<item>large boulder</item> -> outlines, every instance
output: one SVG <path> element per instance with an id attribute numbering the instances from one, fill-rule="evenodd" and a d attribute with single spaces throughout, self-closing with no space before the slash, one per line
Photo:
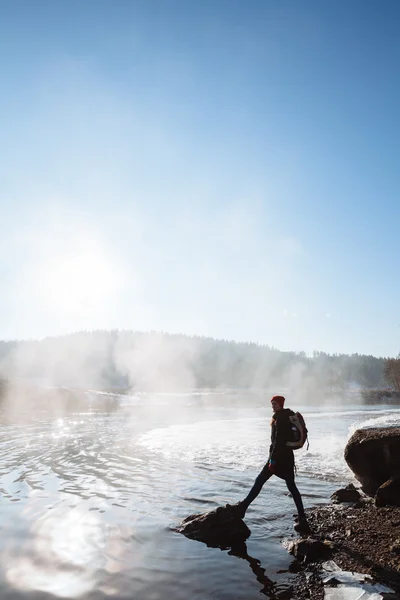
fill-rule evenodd
<path id="1" fill-rule="evenodd" d="M 388 427 L 386 428 L 373 428 L 357 430 L 348 441 L 344 453 L 345 460 L 361 484 L 363 491 L 370 496 L 375 496 L 376 503 L 381 506 L 386 505 L 400 506 L 400 427 Z"/>
<path id="2" fill-rule="evenodd" d="M 236 508 L 228 505 L 206 513 L 191 515 L 185 518 L 176 530 L 191 539 L 204 542 L 209 546 L 227 548 L 239 543 L 243 543 L 250 535 L 251 531 L 240 517 Z"/>

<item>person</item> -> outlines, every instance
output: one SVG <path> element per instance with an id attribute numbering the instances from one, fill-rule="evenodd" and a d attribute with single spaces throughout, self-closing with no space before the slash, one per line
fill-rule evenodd
<path id="1" fill-rule="evenodd" d="M 295 482 L 295 467 L 293 449 L 287 446 L 286 442 L 290 440 L 291 428 L 289 417 L 293 412 L 289 409 L 284 409 L 285 398 L 282 396 L 274 396 L 271 400 L 273 415 L 271 422 L 271 442 L 268 461 L 267 462 L 256 479 L 253 486 L 246 498 L 235 505 L 241 517 L 245 517 L 244 516 L 248 507 L 259 494 L 265 483 L 274 475 L 284 480 L 297 508 L 298 515 L 294 527 L 296 531 L 309 534 L 310 530 L 305 513 L 302 498 Z"/>

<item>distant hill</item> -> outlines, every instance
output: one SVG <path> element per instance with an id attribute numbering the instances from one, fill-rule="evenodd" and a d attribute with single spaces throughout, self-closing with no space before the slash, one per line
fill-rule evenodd
<path id="1" fill-rule="evenodd" d="M 153 332 L 113 331 L 80 332 L 65 336 L 51 337 L 38 341 L 0 341 L 0 375 L 5 378 L 28 380 L 54 385 L 108 390 L 117 389 L 131 389 L 137 391 L 174 391 L 198 388 L 247 388 L 302 389 L 306 393 L 316 390 L 335 390 L 385 387 L 383 375 L 385 358 L 354 354 L 331 355 L 316 351 L 311 358 L 302 353 L 280 351 L 267 345 Z"/>

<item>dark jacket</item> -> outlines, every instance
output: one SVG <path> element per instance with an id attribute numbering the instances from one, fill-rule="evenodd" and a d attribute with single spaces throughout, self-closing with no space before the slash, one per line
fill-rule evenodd
<path id="1" fill-rule="evenodd" d="M 293 450 L 285 444 L 286 442 L 291 440 L 291 424 L 288 417 L 295 413 L 289 409 L 282 409 L 273 414 L 271 429 L 271 441 L 269 459 L 276 462 L 276 474 L 284 476 L 293 472 L 294 470 L 294 457 Z"/>

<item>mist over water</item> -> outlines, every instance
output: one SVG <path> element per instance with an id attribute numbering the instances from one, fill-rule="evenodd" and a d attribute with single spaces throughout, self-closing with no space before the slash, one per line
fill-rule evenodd
<path id="1" fill-rule="evenodd" d="M 107 412 L 101 409 L 102 394 L 87 392 L 91 408 L 85 411 L 72 411 L 60 417 L 43 411 L 22 423 L 12 423 L 3 410 L 0 429 L 0 491 L 1 495 L 0 590 L 2 597 L 19 598 L 57 598 L 164 598 L 166 594 L 175 598 L 233 597 L 246 599 L 259 597 L 260 584 L 248 561 L 186 539 L 171 529 L 188 515 L 242 499 L 268 456 L 270 408 L 268 396 L 259 395 L 250 402 L 227 402 L 228 393 L 140 394 L 122 397 L 120 409 Z M 304 413 L 310 432 L 310 447 L 296 452 L 299 486 L 307 507 L 326 500 L 338 486 L 353 480 L 343 460 L 343 449 L 350 434 L 356 427 L 400 423 L 400 410 L 386 406 L 337 405 L 316 407 L 296 404 L 295 399 L 289 405 Z M 266 573 L 279 586 L 286 586 L 291 575 L 276 571 L 288 569 L 291 559 L 281 544 L 283 537 L 292 535 L 292 517 L 294 506 L 283 482 L 273 477 L 250 508 L 246 520 L 252 532 L 247 544 L 248 555 L 259 560 Z"/>
<path id="2" fill-rule="evenodd" d="M 63 336 L 26 341 L 0 342 L 0 376 L 15 381 L 27 381 L 55 387 L 65 386 L 84 390 L 88 389 L 117 390 L 153 393 L 182 393 L 195 390 L 234 391 L 233 397 L 239 392 L 262 391 L 280 392 L 296 398 L 296 402 L 322 404 L 325 395 L 336 393 L 339 401 L 347 393 L 355 395 L 362 389 L 384 388 L 386 384 L 383 377 L 385 359 L 361 355 L 329 355 L 318 351 L 309 357 L 303 352 L 282 352 L 270 346 L 193 336 L 152 332 L 148 333 L 121 330 L 103 331 L 96 330 Z"/>
<path id="3" fill-rule="evenodd" d="M 356 427 L 399 422 L 400 410 L 386 406 L 363 406 L 357 381 L 351 381 L 344 366 L 358 364 L 363 374 L 366 357 L 338 357 L 321 355 L 311 358 L 295 353 L 283 353 L 268 347 L 183 336 L 102 331 L 34 341 L 4 344 L 0 347 L 0 372 L 4 378 L 0 414 L 0 481 L 2 534 L 0 544 L 0 596 L 21 600 L 48 597 L 96 599 L 109 598 L 161 599 L 167 595 L 178 600 L 190 598 L 258 598 L 266 574 L 276 590 L 289 586 L 291 558 L 280 542 L 293 534 L 294 504 L 283 481 L 272 477 L 245 516 L 252 533 L 244 555 L 238 556 L 188 540 L 173 530 L 184 517 L 243 499 L 267 459 L 270 440 L 271 394 L 284 393 L 288 406 L 303 413 L 309 429 L 310 446 L 296 452 L 297 478 L 306 507 L 328 500 L 335 488 L 354 479 L 343 459 L 345 443 Z M 380 361 L 374 363 L 379 380 Z"/>
<path id="4" fill-rule="evenodd" d="M 309 431 L 310 446 L 296 452 L 298 482 L 306 507 L 325 501 L 339 485 L 354 480 L 342 457 L 348 436 L 360 425 L 396 423 L 400 412 L 389 407 L 363 406 L 355 384 L 343 377 L 338 390 L 320 388 L 320 381 L 337 382 L 336 358 L 323 355 L 311 359 L 295 353 L 281 353 L 271 348 L 199 338 L 113 331 L 88 333 L 3 345 L 0 349 L 0 372 L 7 381 L 3 384 L 0 414 L 0 481 L 2 534 L 0 544 L 0 595 L 22 600 L 34 598 L 109 598 L 161 599 L 167 595 L 177 599 L 232 598 L 259 598 L 263 569 L 277 590 L 289 585 L 291 559 L 281 541 L 292 534 L 294 505 L 283 481 L 273 477 L 245 515 L 252 534 L 247 543 L 247 554 L 241 557 L 191 541 L 173 531 L 183 517 L 243 499 L 267 459 L 270 441 L 271 395 L 278 391 L 287 397 L 287 405 L 304 413 Z"/>

